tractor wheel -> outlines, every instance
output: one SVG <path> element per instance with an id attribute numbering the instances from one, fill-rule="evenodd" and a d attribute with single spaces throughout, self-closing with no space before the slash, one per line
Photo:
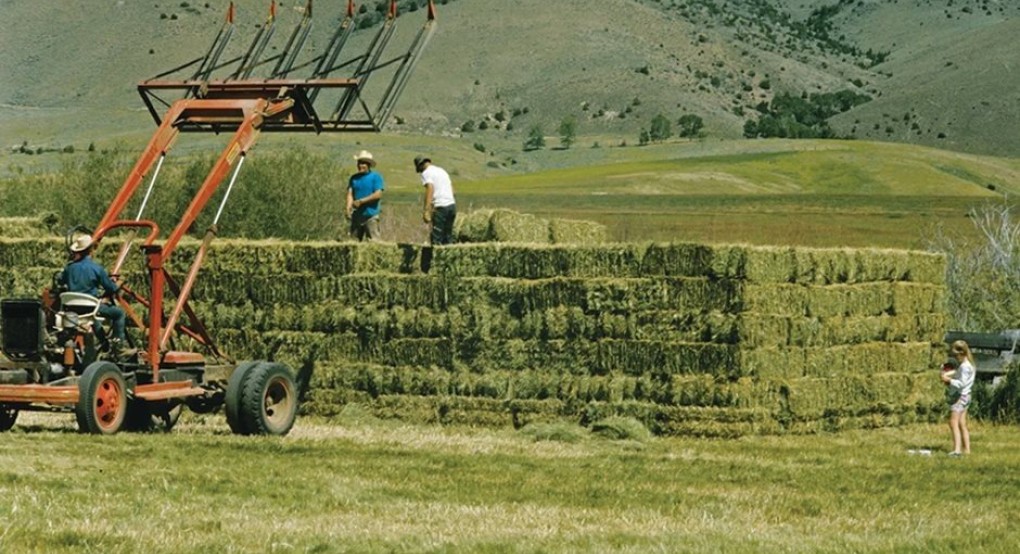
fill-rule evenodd
<path id="1" fill-rule="evenodd" d="M 141 432 L 169 432 L 176 424 L 183 410 L 183 405 L 179 403 L 172 405 L 168 402 L 148 402 L 140 400 L 135 400 L 129 403 L 123 428 L 127 430 Z"/>
<path id="2" fill-rule="evenodd" d="M 127 387 L 123 374 L 116 364 L 105 361 L 91 363 L 86 369 L 79 382 L 79 399 L 75 410 L 80 431 L 93 434 L 113 434 L 119 431 L 125 420 L 127 409 Z"/>
<path id="3" fill-rule="evenodd" d="M 243 384 L 240 407 L 240 415 L 248 434 L 281 436 L 287 434 L 294 424 L 297 415 L 298 401 L 297 389 L 292 373 L 285 365 L 278 363 L 262 362 L 249 371 Z"/>
<path id="4" fill-rule="evenodd" d="M 15 423 L 19 412 L 17 409 L 4 407 L 0 407 L 0 432 L 4 432 L 10 430 Z"/>
<path id="5" fill-rule="evenodd" d="M 260 362 L 256 361 L 247 361 L 241 363 L 234 371 L 229 378 L 225 394 L 224 403 L 224 408 L 228 424 L 233 433 L 246 435 L 251 433 L 246 427 L 241 414 L 241 399 L 243 384 L 246 382 L 248 373 L 257 366 Z"/>

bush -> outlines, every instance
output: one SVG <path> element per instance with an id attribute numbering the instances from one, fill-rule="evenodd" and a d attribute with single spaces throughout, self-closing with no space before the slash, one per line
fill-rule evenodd
<path id="1" fill-rule="evenodd" d="M 980 240 L 970 239 L 952 227 L 946 228 L 940 224 L 933 229 L 928 246 L 930 250 L 944 254 L 947 260 L 946 283 L 948 301 L 949 327 L 956 330 L 993 332 L 1020 327 L 1020 298 L 1015 292 L 1020 289 L 1020 223 L 1013 218 L 1010 204 L 1004 202 L 971 209 L 968 213 L 969 219 L 976 228 Z"/>
<path id="2" fill-rule="evenodd" d="M 339 167 L 333 158 L 297 149 L 278 153 L 253 155 L 241 171 L 219 223 L 219 235 L 250 238 L 333 239 L 338 235 L 342 217 L 340 200 L 346 188 L 347 172 Z M 127 176 L 135 160 L 134 154 L 117 150 L 66 159 L 56 174 L 20 176 L 0 182 L 0 194 L 5 200 L 0 206 L 0 216 L 16 216 L 43 211 L 55 213 L 62 229 L 77 225 L 93 227 L 103 215 Z M 215 157 L 211 155 L 165 163 L 143 218 L 155 221 L 165 232 L 173 228 L 211 168 Z M 190 231 L 201 235 L 210 223 L 230 181 L 228 177 L 223 182 Z M 133 218 L 137 213 L 142 191 L 138 191 L 121 218 Z"/>
<path id="3" fill-rule="evenodd" d="M 994 388 L 975 383 L 975 400 L 978 410 L 976 415 L 984 419 L 1002 423 L 1020 423 L 1020 364 L 1013 363 L 1000 383 Z"/>

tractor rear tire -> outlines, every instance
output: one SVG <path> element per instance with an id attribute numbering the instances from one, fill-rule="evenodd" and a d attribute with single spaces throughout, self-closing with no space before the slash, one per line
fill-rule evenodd
<path id="1" fill-rule="evenodd" d="M 88 366 L 79 381 L 79 398 L 75 409 L 79 430 L 84 433 L 109 435 L 117 433 L 121 428 L 125 420 L 127 411 L 127 386 L 123 374 L 118 366 L 109 361 L 97 361 Z"/>
<path id="2" fill-rule="evenodd" d="M 241 415 L 241 397 L 243 390 L 243 384 L 246 382 L 248 373 L 257 366 L 261 362 L 257 361 L 245 361 L 238 366 L 231 375 L 228 381 L 224 399 L 224 409 L 227 421 L 232 433 L 246 435 L 250 434 Z"/>
<path id="3" fill-rule="evenodd" d="M 15 423 L 19 412 L 17 409 L 4 407 L 0 407 L 0 432 L 5 432 L 11 429 Z"/>
<path id="4" fill-rule="evenodd" d="M 261 362 L 249 371 L 243 383 L 240 406 L 240 415 L 246 430 L 246 434 L 283 436 L 289 432 L 295 423 L 299 401 L 298 392 L 293 375 L 287 366 L 273 362 Z"/>

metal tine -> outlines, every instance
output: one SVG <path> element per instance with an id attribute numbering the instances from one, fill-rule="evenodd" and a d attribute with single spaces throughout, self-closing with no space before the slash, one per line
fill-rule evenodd
<path id="1" fill-rule="evenodd" d="M 360 100 L 360 92 L 364 88 L 380 57 L 396 28 L 397 6 L 396 0 L 392 0 L 386 21 L 374 38 L 352 76 L 358 79 L 356 87 L 346 90 L 338 103 L 332 119 L 338 122 L 345 119 L 355 102 Z M 371 119 L 371 114 L 365 114 Z"/>
<path id="2" fill-rule="evenodd" d="M 347 41 L 352 34 L 355 28 L 354 21 L 355 5 L 353 0 L 348 0 L 346 15 L 335 32 L 312 74 L 312 78 L 326 78 L 334 69 L 334 65 Z M 309 95 L 309 99 L 313 104 L 319 92 L 319 89 L 314 89 Z"/>
<path id="3" fill-rule="evenodd" d="M 284 49 L 280 55 L 278 62 L 271 75 L 273 78 L 284 77 L 291 71 L 296 58 L 303 46 L 312 27 L 312 0 L 307 0 L 304 14 L 301 20 L 290 36 Z"/>
<path id="4" fill-rule="evenodd" d="M 226 45 L 232 36 L 235 11 L 234 3 L 230 2 L 227 12 L 226 20 L 214 40 L 212 45 L 203 60 L 201 65 L 192 77 L 192 80 L 207 80 L 215 67 Z M 188 95 L 197 91 L 191 90 Z"/>
<path id="5" fill-rule="evenodd" d="M 430 40 L 435 31 L 436 12 L 433 0 L 429 0 L 426 23 L 421 28 L 383 95 L 376 112 L 376 127 L 382 128 L 388 120 L 414 69 L 420 59 L 420 55 Z"/>
<path id="6" fill-rule="evenodd" d="M 269 14 L 265 23 L 259 30 L 248 49 L 236 71 L 231 77 L 234 79 L 245 79 L 249 77 L 254 69 L 258 64 L 262 54 L 265 48 L 269 42 L 275 30 L 276 12 L 277 5 L 276 0 L 272 0 L 270 4 Z"/>

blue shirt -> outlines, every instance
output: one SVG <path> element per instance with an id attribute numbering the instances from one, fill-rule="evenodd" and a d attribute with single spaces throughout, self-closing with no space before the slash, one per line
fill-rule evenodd
<path id="1" fill-rule="evenodd" d="M 377 191 L 384 190 L 384 185 L 382 177 L 379 173 L 370 170 L 363 173 L 358 173 L 350 177 L 348 188 L 352 191 L 353 200 L 359 200 L 369 196 Z M 364 218 L 369 218 L 380 214 L 380 200 L 376 200 L 365 204 L 356 209 L 355 213 Z"/>
<path id="2" fill-rule="evenodd" d="M 104 289 L 105 294 L 111 294 L 117 291 L 118 287 L 109 276 L 106 270 L 89 256 L 85 256 L 66 265 L 60 281 L 67 286 L 70 292 L 85 293 L 96 297 L 100 296 L 98 290 L 100 286 Z"/>

